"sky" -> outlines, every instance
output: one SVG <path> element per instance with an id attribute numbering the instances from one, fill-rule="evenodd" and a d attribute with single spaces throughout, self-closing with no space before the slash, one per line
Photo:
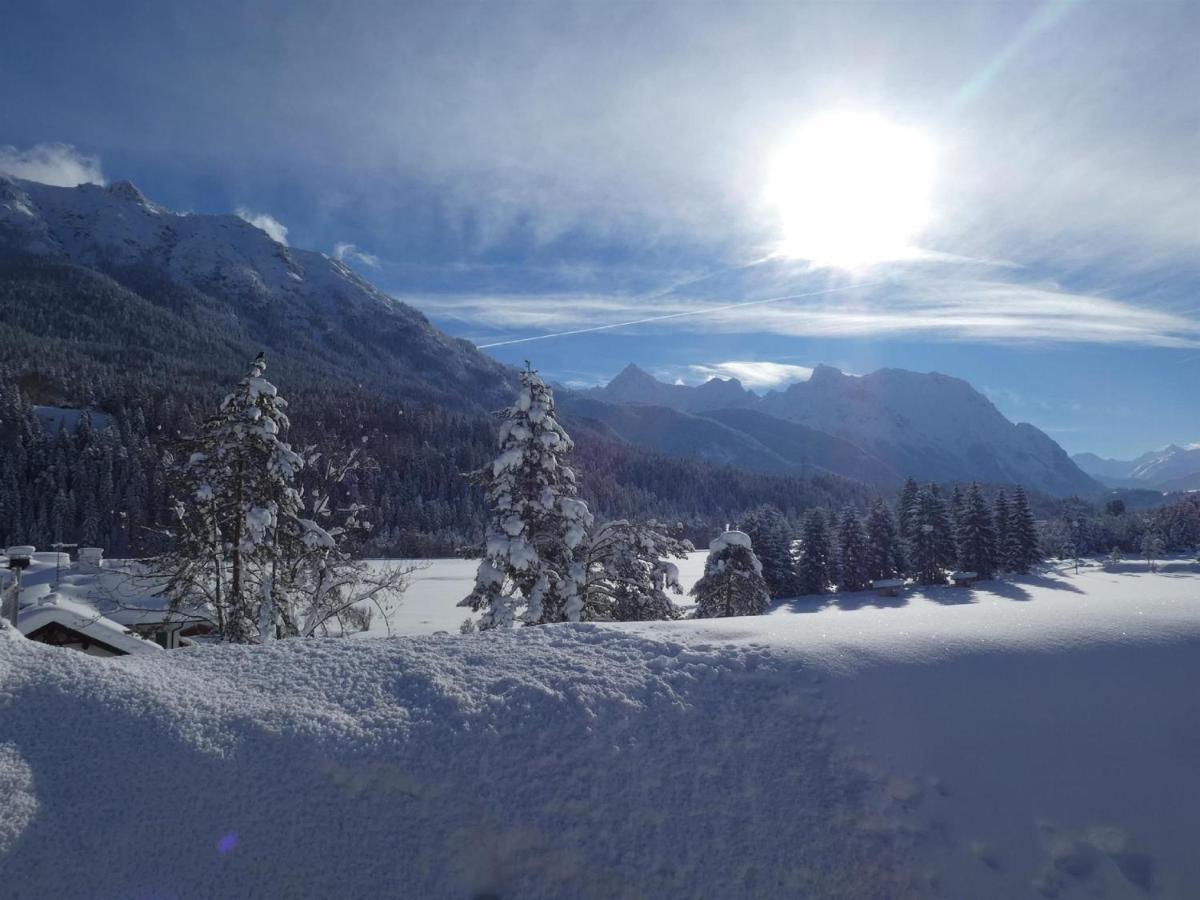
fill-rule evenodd
<path id="1" fill-rule="evenodd" d="M 0 36 L 0 170 L 53 183 L 130 179 L 163 206 L 202 213 L 237 211 L 280 241 L 342 258 L 370 281 L 506 362 L 529 360 L 547 376 L 575 387 L 604 382 L 631 361 L 671 382 L 735 376 L 757 391 L 783 387 L 822 362 L 859 374 L 886 366 L 943 372 L 970 380 L 1011 418 L 1040 426 L 1069 450 L 1128 458 L 1164 444 L 1200 441 L 1200 36 L 1200 4 L 1185 2 L 704 3 L 700 2 L 486 3 L 73 3 L 44 0 L 8 10 Z"/>

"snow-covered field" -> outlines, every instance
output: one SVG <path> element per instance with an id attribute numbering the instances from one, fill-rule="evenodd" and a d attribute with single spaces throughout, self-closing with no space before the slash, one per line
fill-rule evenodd
<path id="1" fill-rule="evenodd" d="M 469 610 L 455 605 L 471 592 L 479 561 L 470 559 L 437 559 L 433 560 L 372 561 L 373 565 L 382 567 L 398 564 L 416 566 L 411 585 L 386 622 L 377 615 L 373 621 L 369 636 L 379 636 L 392 635 L 431 635 L 441 631 L 458 633 L 461 622 L 471 614 Z M 677 562 L 680 573 L 680 582 L 686 592 L 701 577 L 707 552 L 696 552 Z M 674 598 L 680 606 L 691 606 L 691 600 L 686 595 Z"/>
<path id="2" fill-rule="evenodd" d="M 472 563 L 442 560 L 423 572 L 408 593 L 397 630 L 452 634 L 375 640 L 288 641 L 266 648 L 208 647 L 106 661 L 16 640 L 0 640 L 0 897 L 502 897 L 1187 898 L 1200 896 L 1200 859 L 1192 848 L 1200 827 L 1200 575 L 1183 562 L 1151 575 L 1134 563 L 1110 573 L 1098 567 L 887 599 L 859 593 L 832 605 L 802 598 L 759 618 L 612 626 L 552 626 L 465 637 L 455 634 Z"/>

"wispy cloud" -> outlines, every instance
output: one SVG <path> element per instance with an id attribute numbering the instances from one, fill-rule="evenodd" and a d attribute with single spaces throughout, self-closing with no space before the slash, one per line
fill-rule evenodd
<path id="1" fill-rule="evenodd" d="M 51 185 L 71 187 L 84 183 L 105 184 L 105 180 L 98 157 L 81 152 L 71 145 L 60 143 L 44 143 L 20 150 L 10 145 L 0 145 L 0 171 L 15 177 Z"/>
<path id="2" fill-rule="evenodd" d="M 812 376 L 812 367 L 766 361 L 726 361 L 707 364 L 693 364 L 688 366 L 689 371 L 706 380 L 713 377 L 726 378 L 735 377 L 747 388 L 752 389 L 777 387 L 795 382 L 806 381 Z"/>
<path id="3" fill-rule="evenodd" d="M 334 245 L 333 254 L 334 258 L 341 262 L 356 261 L 376 270 L 380 267 L 380 259 L 375 255 L 362 250 L 352 243 L 346 242 L 339 242 Z"/>
<path id="4" fill-rule="evenodd" d="M 237 216 L 265 232 L 270 237 L 277 242 L 286 246 L 288 244 L 287 237 L 289 229 L 273 216 L 265 213 L 256 213 L 243 206 L 239 206 L 236 211 Z"/>
<path id="5" fill-rule="evenodd" d="M 1185 314 L 1150 308 L 1125 301 L 1065 291 L 1052 286 L 1017 284 L 991 280 L 915 278 L 878 285 L 846 287 L 838 293 L 797 295 L 793 298 L 746 301 L 660 297 L 650 304 L 642 297 L 591 295 L 480 295 L 407 298 L 434 316 L 508 333 L 529 331 L 527 338 L 513 336 L 502 340 L 516 341 L 591 331 L 654 327 L 685 331 L 823 337 L 922 336 L 946 341 L 1121 344 L 1175 348 L 1200 347 L 1200 321 Z"/>

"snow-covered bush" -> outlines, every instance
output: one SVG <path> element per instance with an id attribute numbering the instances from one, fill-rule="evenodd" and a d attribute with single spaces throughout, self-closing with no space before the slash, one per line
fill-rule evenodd
<path id="1" fill-rule="evenodd" d="M 693 546 L 664 533 L 654 521 L 644 525 L 617 519 L 598 526 L 588 538 L 581 558 L 586 574 L 583 618 L 587 620 L 646 621 L 676 618 L 677 612 L 667 591 L 682 594 L 678 569 L 669 558 L 684 559 Z"/>
<path id="2" fill-rule="evenodd" d="M 762 575 L 762 566 L 754 552 L 749 537 L 743 532 L 729 531 L 712 541 L 703 575 L 690 592 L 696 599 L 696 617 L 701 618 L 758 615 L 766 612 L 770 605 L 769 591 Z"/>

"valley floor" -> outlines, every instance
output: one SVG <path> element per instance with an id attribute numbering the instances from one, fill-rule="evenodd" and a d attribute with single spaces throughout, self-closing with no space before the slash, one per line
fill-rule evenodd
<path id="1" fill-rule="evenodd" d="M 393 627 L 408 636 L 376 640 L 288 641 L 266 648 L 208 647 L 105 661 L 16 639 L 0 639 L 0 896 L 25 897 L 882 898 L 1186 898 L 1200 895 L 1200 859 L 1192 847 L 1200 828 L 1200 578 L 1191 564 L 1175 563 L 1152 575 L 1133 563 L 1113 573 L 1097 566 L 885 599 L 866 594 L 786 601 L 765 617 L 636 625 L 551 626 L 464 637 L 455 633 L 464 611 L 454 608 L 474 565 L 441 560 L 419 574 Z"/>

